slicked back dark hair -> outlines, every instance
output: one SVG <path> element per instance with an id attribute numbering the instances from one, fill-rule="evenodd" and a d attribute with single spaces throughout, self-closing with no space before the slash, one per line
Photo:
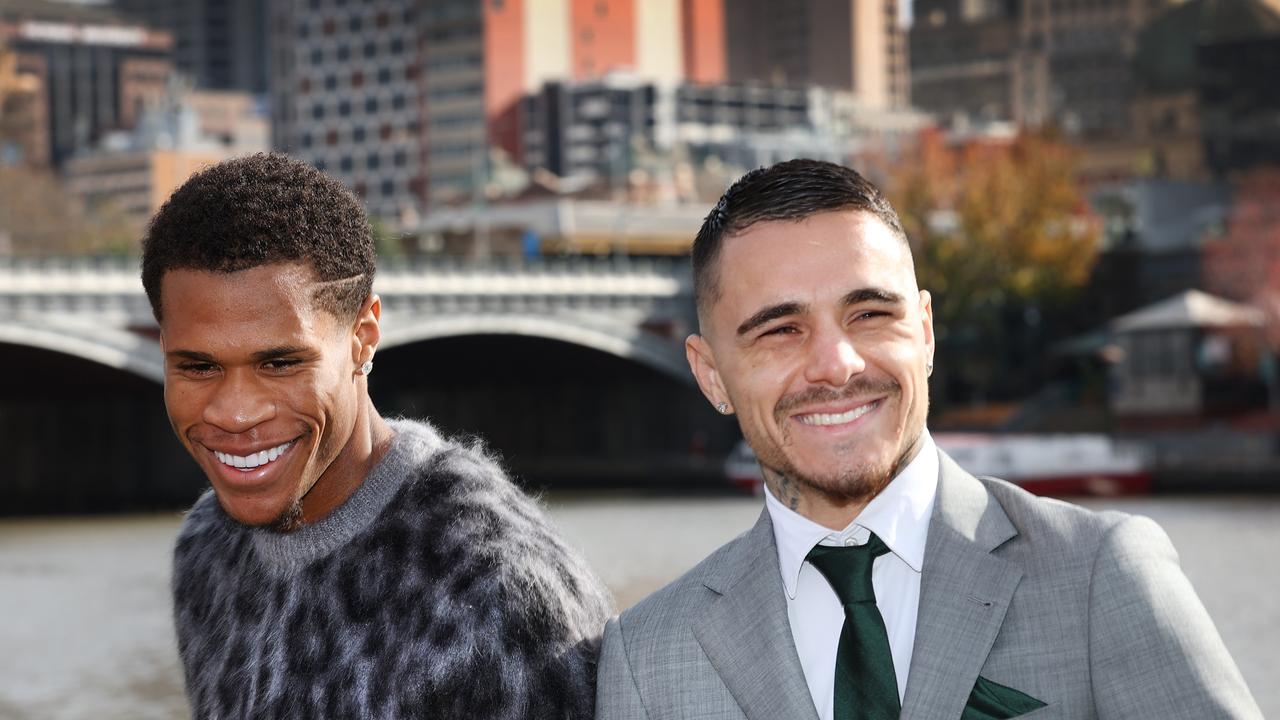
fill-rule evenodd
<path id="1" fill-rule="evenodd" d="M 162 316 L 160 285 L 166 271 L 184 269 L 229 273 L 278 262 L 302 262 L 313 268 L 318 284 L 313 298 L 320 307 L 341 318 L 353 318 L 371 292 L 375 269 L 375 251 L 370 225 L 361 204 L 343 185 L 303 162 L 278 154 L 261 153 L 218 163 L 194 175 L 175 191 L 152 219 L 142 247 L 142 282 L 158 322 Z"/>
<path id="2" fill-rule="evenodd" d="M 719 276 L 716 265 L 724 240 L 742 232 L 760 222 L 785 220 L 799 221 L 820 213 L 847 210 L 865 211 L 876 217 L 906 244 L 906 236 L 897 214 L 883 195 L 875 186 L 854 170 L 829 162 L 807 159 L 794 159 L 748 172 L 729 187 L 705 219 L 694 241 L 692 252 L 695 298 L 700 314 L 718 297 Z"/>

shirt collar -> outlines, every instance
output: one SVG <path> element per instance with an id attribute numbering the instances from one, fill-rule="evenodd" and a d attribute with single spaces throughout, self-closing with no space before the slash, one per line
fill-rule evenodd
<path id="1" fill-rule="evenodd" d="M 766 507 L 771 517 L 782 577 L 788 596 L 794 600 L 800 571 L 810 550 L 817 544 L 843 545 L 851 538 L 854 544 L 865 543 L 868 531 L 874 532 L 892 552 L 917 573 L 921 572 L 929 522 L 936 494 L 939 466 L 937 449 L 926 429 L 921 436 L 920 448 L 915 458 L 862 511 L 846 529 L 835 531 L 822 526 L 788 508 L 765 487 Z"/>

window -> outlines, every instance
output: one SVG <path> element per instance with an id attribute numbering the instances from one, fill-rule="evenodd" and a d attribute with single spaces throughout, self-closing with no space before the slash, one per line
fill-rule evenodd
<path id="1" fill-rule="evenodd" d="M 379 103 L 377 98 L 373 97 L 368 97 L 365 101 L 365 112 L 370 115 L 378 113 Z"/>
<path id="2" fill-rule="evenodd" d="M 370 153 L 366 159 L 366 167 L 372 170 L 376 170 L 380 168 L 381 160 L 380 155 L 376 153 Z"/>
<path id="3" fill-rule="evenodd" d="M 394 181 L 390 179 L 386 179 L 381 182 L 381 187 L 380 187 L 382 195 L 388 197 L 394 195 L 395 189 Z"/>
<path id="4" fill-rule="evenodd" d="M 361 143 L 365 141 L 366 137 L 366 131 L 364 126 L 356 126 L 352 132 L 352 140 L 357 143 Z"/>
<path id="5" fill-rule="evenodd" d="M 351 157 L 345 155 L 340 158 L 340 170 L 343 172 L 351 172 L 353 168 L 353 162 Z"/>
<path id="6" fill-rule="evenodd" d="M 322 120 L 325 116 L 325 109 L 322 103 L 316 103 L 312 108 L 312 118 L 315 120 Z"/>

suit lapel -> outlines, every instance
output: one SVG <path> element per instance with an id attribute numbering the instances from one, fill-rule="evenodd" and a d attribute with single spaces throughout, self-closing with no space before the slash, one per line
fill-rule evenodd
<path id="1" fill-rule="evenodd" d="M 773 720 L 777 718 L 818 719 L 801 667 L 790 628 L 771 521 L 766 510 L 751 531 L 736 541 L 721 563 L 709 570 L 703 582 L 712 593 L 711 600 L 694 618 L 691 627 L 698 642 L 748 720 Z"/>
<path id="2" fill-rule="evenodd" d="M 921 594 L 914 647 L 901 718 L 912 719 L 959 718 L 998 633 L 1015 590 L 1023 574 L 1021 567 L 990 554 L 992 550 L 1018 534 L 1001 507 L 981 483 L 957 466 L 948 456 L 940 452 L 940 475 L 934 511 L 930 523 L 922 572 Z"/>

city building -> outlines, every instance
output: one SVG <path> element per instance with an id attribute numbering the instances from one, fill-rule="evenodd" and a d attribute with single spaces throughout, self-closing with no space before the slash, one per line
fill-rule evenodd
<path id="1" fill-rule="evenodd" d="M 95 6 L 68 5 L 34 0 L 0 0 L 0 45 L 7 46 L 15 56 L 16 74 L 32 77 L 41 91 L 33 117 L 41 117 L 46 126 L 42 133 L 46 148 L 30 153 L 31 158 L 46 159 L 57 168 L 78 150 L 92 147 L 107 133 L 132 127 L 143 104 L 163 94 L 173 68 L 168 56 L 173 45 L 170 34 L 122 20 L 117 14 Z"/>
<path id="2" fill-rule="evenodd" d="M 1132 165 L 1132 157 L 1107 146 L 1106 141 L 1129 136 L 1132 101 L 1135 95 L 1133 63 L 1139 33 L 1153 17 L 1180 0 L 1095 0 L 1088 2 L 1053 0 L 917 0 L 911 35 L 912 97 L 917 104 L 945 121 L 1011 121 L 1024 127 L 1058 126 L 1072 136 L 1097 144 L 1099 165 Z"/>
<path id="3" fill-rule="evenodd" d="M 66 161 L 63 174 L 68 190 L 94 212 L 108 207 L 122 215 L 140 230 L 174 190 L 200 169 L 235 156 L 268 150 L 267 122 L 247 93 L 212 93 L 188 92 L 175 82 L 165 97 L 149 104 L 141 113 L 133 131 L 106 136 L 98 148 L 80 152 Z"/>
<path id="4" fill-rule="evenodd" d="M 1071 134 L 1088 139 L 1129 135 L 1132 104 L 1135 93 L 1133 62 L 1139 32 L 1151 19 L 1167 8 L 1177 4 L 1178 0 L 1109 0 L 1085 3 L 1050 0 L 1024 0 L 1020 21 L 1020 64 L 1028 69 L 1015 89 L 1022 123 L 1037 125 L 1052 121 Z"/>
<path id="5" fill-rule="evenodd" d="M 17 54 L 0 44 L 0 164 L 28 164 L 36 166 L 48 165 L 48 129 L 44 117 L 45 107 L 43 89 L 39 77 L 31 73 L 18 72 Z"/>
<path id="6" fill-rule="evenodd" d="M 610 255 L 675 256 L 687 254 L 706 213 L 706 204 L 668 203 L 641 205 L 621 201 L 564 197 L 536 197 L 502 202 L 483 207 L 467 206 L 444 208 L 430 214 L 417 228 L 420 243 L 450 256 L 461 257 L 572 255 Z"/>
<path id="7" fill-rule="evenodd" d="M 1191 0 L 1158 16 L 1140 36 L 1135 61 L 1137 92 L 1133 108 L 1134 135 L 1146 154 L 1146 169 L 1151 175 L 1183 179 L 1221 178 L 1260 165 L 1280 165 L 1280 98 L 1274 90 L 1274 79 L 1257 68 L 1280 67 L 1280 4 L 1254 0 Z"/>
<path id="8" fill-rule="evenodd" d="M 1146 178 L 1108 185 L 1095 190 L 1089 199 L 1092 209 L 1104 219 L 1105 237 L 1086 292 L 1088 316 L 1113 317 L 1190 289 L 1204 287 L 1203 252 L 1206 237 L 1224 224 L 1232 203 L 1232 188 L 1224 183 Z"/>
<path id="9" fill-rule="evenodd" d="M 1196 290 L 1189 290 L 1112 320 L 1109 327 L 1119 351 L 1118 360 L 1111 368 L 1110 404 L 1120 427 L 1129 430 L 1190 428 L 1234 416 L 1267 411 L 1270 393 L 1261 368 L 1275 363 L 1264 337 L 1265 318 L 1262 311 Z"/>
<path id="10" fill-rule="evenodd" d="M 426 104 L 420 47 L 430 40 L 420 28 L 420 3 L 410 0 L 372 0 L 360 3 L 338 3 L 331 0 L 284 0 L 272 3 L 272 49 L 271 108 L 273 145 L 336 177 L 363 198 L 374 216 L 393 219 L 414 211 L 426 202 L 426 172 L 427 148 L 422 115 Z"/>
<path id="11" fill-rule="evenodd" d="M 812 85 L 851 92 L 869 107 L 907 107 L 911 97 L 906 34 L 901 26 L 899 0 L 724 0 L 728 79 L 735 83 L 754 82 L 799 86 Z"/>
<path id="12" fill-rule="evenodd" d="M 266 94 L 268 85 L 268 0 L 111 0 L 112 5 L 125 15 L 151 27 L 168 31 L 174 38 L 172 58 L 176 69 L 194 80 L 199 89 L 242 91 L 260 95 Z"/>
<path id="13" fill-rule="evenodd" d="M 914 21 L 909 33 L 912 100 L 917 107 L 952 125 L 1011 120 L 1017 116 L 1013 91 L 1017 84 L 1018 21 L 1021 4 L 1018 0 L 915 0 Z"/>
<path id="14" fill-rule="evenodd" d="M 857 94 L 823 88 L 757 84 L 694 84 L 664 85 L 631 75 L 615 74 L 594 81 L 574 83 L 552 82 L 525 98 L 521 112 L 524 122 L 524 166 L 530 171 L 545 170 L 561 177 L 595 179 L 615 188 L 629 183 L 636 170 L 652 175 L 660 170 L 654 158 L 665 158 L 665 164 L 684 162 L 694 169 L 711 164 L 744 170 L 799 156 L 844 162 L 873 145 L 890 150 L 929 121 L 922 114 L 907 110 L 867 106 Z"/>
<path id="15" fill-rule="evenodd" d="M 624 69 L 665 84 L 682 82 L 687 75 L 705 83 L 722 80 L 722 9 L 714 0 L 441 0 L 425 3 L 403 0 L 371 0 L 357 4 L 332 0 L 282 0 L 271 5 L 273 144 L 335 175 L 361 195 L 375 215 L 408 224 L 423 207 L 472 201 L 485 191 L 496 169 L 489 149 L 494 146 L 513 164 L 522 157 L 520 99 L 551 81 L 581 80 Z"/>

